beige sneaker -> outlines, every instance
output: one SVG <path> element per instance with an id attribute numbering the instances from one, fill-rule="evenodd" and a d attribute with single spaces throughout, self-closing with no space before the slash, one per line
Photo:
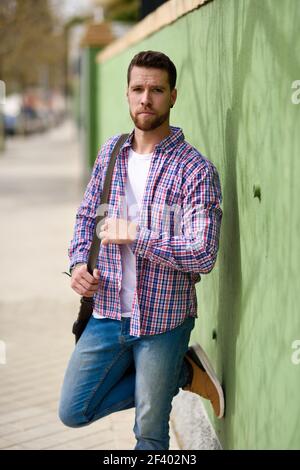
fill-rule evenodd
<path id="1" fill-rule="evenodd" d="M 183 390 L 195 393 L 206 399 L 210 400 L 215 414 L 218 418 L 222 418 L 224 415 L 224 396 L 221 384 L 220 383 L 207 356 L 199 344 L 195 344 L 189 348 L 184 358 L 191 364 L 193 373 L 192 382 L 184 387 Z"/>

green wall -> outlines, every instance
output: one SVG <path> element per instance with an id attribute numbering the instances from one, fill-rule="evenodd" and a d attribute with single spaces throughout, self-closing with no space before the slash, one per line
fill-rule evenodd
<path id="1" fill-rule="evenodd" d="M 218 167 L 222 183 L 224 212 L 219 255 L 215 270 L 198 284 L 199 317 L 191 340 L 200 340 L 212 359 L 225 386 L 227 403 L 226 418 L 216 422 L 208 409 L 222 444 L 226 448 L 239 449 L 300 448 L 300 399 L 300 365 L 292 362 L 292 342 L 300 338 L 299 302 L 300 292 L 298 271 L 300 264 L 299 236 L 300 224 L 297 185 L 300 178 L 300 135 L 299 128 L 300 106 L 292 103 L 292 82 L 300 78 L 299 0 L 214 0 L 99 66 L 98 127 L 98 146 L 112 134 L 132 129 L 125 98 L 127 66 L 133 55 L 140 50 L 153 49 L 167 53 L 175 62 L 178 72 L 178 100 L 172 112 L 171 123 L 182 127 L 187 140 L 195 146 Z"/>
<path id="2" fill-rule="evenodd" d="M 97 47 L 87 47 L 82 50 L 81 65 L 81 121 L 84 131 L 84 150 L 86 159 L 89 167 L 92 167 L 95 159 L 95 155 L 97 155 L 99 134 L 98 129 L 99 124 L 98 121 L 98 111 L 97 107 L 98 99 L 98 68 L 96 62 L 96 56 L 101 49 Z"/>

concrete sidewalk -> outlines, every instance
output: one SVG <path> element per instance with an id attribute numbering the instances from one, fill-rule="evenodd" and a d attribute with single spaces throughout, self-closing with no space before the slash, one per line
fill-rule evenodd
<path id="1" fill-rule="evenodd" d="M 79 297 L 69 288 L 69 278 L 60 272 L 68 269 L 67 247 L 72 236 L 75 214 L 81 198 L 79 149 L 75 129 L 69 121 L 60 127 L 42 135 L 8 140 L 5 152 L 0 155 L 0 203 L 1 225 L 0 237 L 1 257 L 0 284 L 0 348 L 3 352 L 0 356 L 1 389 L 0 408 L 0 449 L 134 449 L 135 439 L 132 429 L 134 424 L 134 409 L 113 414 L 85 428 L 69 429 L 61 424 L 57 416 L 57 410 L 60 388 L 65 368 L 74 345 L 71 326 L 79 304 Z M 175 437 L 171 431 L 171 449 L 179 449 Z"/>

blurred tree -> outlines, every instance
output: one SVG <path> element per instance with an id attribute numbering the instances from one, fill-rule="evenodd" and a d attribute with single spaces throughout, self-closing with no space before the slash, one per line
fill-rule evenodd
<path id="1" fill-rule="evenodd" d="M 139 18 L 140 0 L 94 0 L 95 4 L 101 5 L 104 10 L 104 15 L 105 19 L 112 21 L 137 22 Z"/>
<path id="2" fill-rule="evenodd" d="M 49 4 L 49 0 L 1 0 L 0 5 L 0 79 L 5 81 L 8 94 L 14 91 L 21 91 L 30 86 L 43 86 L 47 88 L 57 87 L 61 88 L 65 86 L 66 37 L 64 31 Z"/>

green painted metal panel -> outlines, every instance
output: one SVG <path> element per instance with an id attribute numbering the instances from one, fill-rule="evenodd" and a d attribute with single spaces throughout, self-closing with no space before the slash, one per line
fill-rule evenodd
<path id="1" fill-rule="evenodd" d="M 82 132 L 82 139 L 84 158 L 90 170 L 93 165 L 98 148 L 98 110 L 97 106 L 98 80 L 98 68 L 96 62 L 96 56 L 99 52 L 101 48 L 87 47 L 82 50 L 81 59 L 80 95 L 80 124 Z"/>
<path id="2" fill-rule="evenodd" d="M 299 128 L 300 104 L 293 103 L 293 82 L 300 78 L 299 0 L 214 0 L 104 63 L 98 66 L 98 146 L 112 134 L 132 129 L 125 98 L 127 66 L 135 52 L 146 49 L 161 50 L 173 58 L 178 70 L 178 100 L 172 112 L 172 124 L 183 127 L 186 138 L 216 165 L 220 174 L 223 192 L 223 220 L 219 256 L 215 269 L 197 285 L 199 317 L 193 332 L 193 340 L 200 340 L 210 355 L 225 386 L 227 407 L 225 420 L 213 422 L 224 448 L 241 449 L 300 448 L 299 414 L 300 364 L 292 360 L 294 341 L 300 339 L 299 305 L 300 299 L 298 268 L 300 264 L 299 234 L 300 226 L 297 185 L 300 178 L 300 135 Z"/>
<path id="3" fill-rule="evenodd" d="M 98 89 L 97 85 L 98 79 L 98 68 L 96 62 L 96 56 L 99 52 L 101 48 L 93 47 L 88 47 L 85 51 L 87 58 L 86 63 L 87 85 L 86 94 L 87 92 L 87 116 L 88 124 L 86 128 L 87 136 L 87 151 L 89 164 L 92 168 L 94 161 L 96 153 L 97 155 L 98 143 L 98 123 L 97 100 L 97 93 Z"/>

